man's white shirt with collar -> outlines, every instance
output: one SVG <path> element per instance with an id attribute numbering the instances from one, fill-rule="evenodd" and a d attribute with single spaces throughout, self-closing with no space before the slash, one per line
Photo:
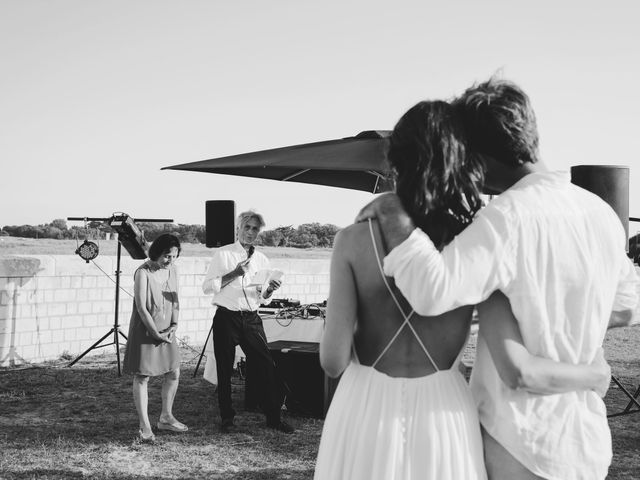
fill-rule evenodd
<path id="1" fill-rule="evenodd" d="M 572 184 L 567 172 L 542 172 L 528 175 L 488 204 L 467 228 L 439 253 L 425 233 L 416 230 L 384 259 L 385 274 L 394 277 L 397 285 L 416 311 L 424 315 L 435 315 L 462 305 L 476 304 L 486 299 L 494 290 L 501 290 L 509 299 L 527 348 L 532 354 L 569 363 L 590 363 L 603 341 L 611 311 L 634 309 L 638 300 L 636 272 L 625 251 L 626 240 L 621 222 L 612 209 L 598 197 Z M 554 395 L 536 395 L 506 387 L 500 379 L 484 341 L 479 338 L 471 383 L 483 427 L 516 458 L 534 473 L 546 478 L 567 480 L 605 477 L 612 457 L 611 440 L 604 403 L 595 392 L 585 391 Z"/>
<path id="2" fill-rule="evenodd" d="M 222 277 L 235 269 L 239 262 L 247 259 L 248 255 L 241 243 L 237 242 L 218 248 L 215 252 L 211 261 L 202 286 L 204 294 L 213 294 L 212 304 L 220 306 L 235 311 L 258 310 L 260 305 L 270 303 L 271 297 L 264 299 L 255 286 L 249 286 L 252 278 L 259 270 L 269 269 L 270 263 L 267 257 L 256 249 L 249 262 L 247 272 L 244 276 L 236 278 L 224 287 L 222 287 Z"/>

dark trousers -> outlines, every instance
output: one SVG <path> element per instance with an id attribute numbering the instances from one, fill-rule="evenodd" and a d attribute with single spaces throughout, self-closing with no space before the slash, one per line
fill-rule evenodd
<path id="1" fill-rule="evenodd" d="M 236 413 L 232 406 L 231 391 L 231 382 L 236 346 L 240 345 L 251 367 L 259 403 L 265 413 L 269 423 L 275 423 L 280 421 L 281 400 L 280 391 L 277 381 L 274 363 L 268 348 L 266 337 L 260 316 L 255 312 L 231 311 L 219 306 L 213 319 L 213 340 L 214 350 L 217 366 L 218 386 L 217 390 L 221 419 L 233 418 Z"/>

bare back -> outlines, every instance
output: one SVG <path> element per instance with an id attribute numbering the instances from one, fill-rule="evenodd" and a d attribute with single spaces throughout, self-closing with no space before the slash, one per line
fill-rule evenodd
<path id="1" fill-rule="evenodd" d="M 364 365 L 375 365 L 376 369 L 390 376 L 412 378 L 428 375 L 437 371 L 451 368 L 466 341 L 470 325 L 473 306 L 465 306 L 435 317 L 423 317 L 413 313 L 409 319 L 410 325 L 405 325 L 390 345 L 389 344 L 405 320 L 398 307 L 408 316 L 413 310 L 396 287 L 391 278 L 386 279 L 398 302 L 390 294 L 379 266 L 368 222 L 349 226 L 341 232 L 344 261 L 349 264 L 354 279 L 357 301 L 357 322 L 354 337 L 355 350 L 360 363 Z M 375 221 L 372 228 L 381 262 L 386 253 Z M 420 339 L 434 363 L 435 368 L 416 337 Z"/>

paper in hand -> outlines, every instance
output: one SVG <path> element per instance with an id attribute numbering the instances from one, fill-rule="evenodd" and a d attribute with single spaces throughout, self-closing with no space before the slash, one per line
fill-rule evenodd
<path id="1" fill-rule="evenodd" d="M 268 283 L 273 280 L 280 280 L 283 276 L 283 271 L 275 269 L 275 270 L 264 269 L 257 272 L 250 281 L 249 286 L 262 286 Z"/>

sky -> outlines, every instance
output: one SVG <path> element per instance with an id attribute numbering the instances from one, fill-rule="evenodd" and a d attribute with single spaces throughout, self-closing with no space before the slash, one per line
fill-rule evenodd
<path id="1" fill-rule="evenodd" d="M 640 216 L 640 5 L 637 1 L 543 0 L 532 2 L 501 0 L 342 1 L 104 0 L 0 0 L 0 225 L 40 224 L 67 217 L 107 217 L 119 211 L 138 218 L 170 218 L 181 224 L 204 224 L 206 200 L 235 200 L 237 212 L 253 208 L 264 215 L 268 228 L 314 222 L 347 226 L 361 207 L 374 198 L 372 194 L 330 187 L 161 169 L 166 166 L 241 153 L 352 136 L 363 130 L 390 130 L 407 108 L 424 99 L 450 99 L 497 72 L 520 85 L 529 94 L 537 115 L 542 159 L 549 168 L 566 170 L 580 164 L 623 165 L 630 167 L 630 216 Z"/>

